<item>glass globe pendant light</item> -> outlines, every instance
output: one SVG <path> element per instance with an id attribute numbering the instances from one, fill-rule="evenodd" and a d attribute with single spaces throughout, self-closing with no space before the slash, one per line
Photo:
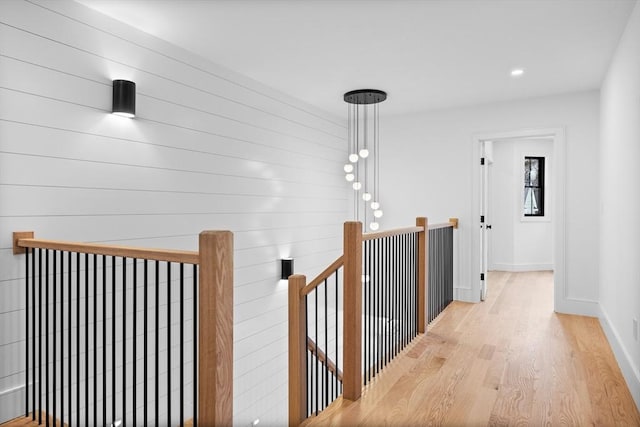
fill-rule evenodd
<path id="1" fill-rule="evenodd" d="M 352 184 L 352 188 L 357 192 L 362 190 L 361 199 L 359 193 L 354 195 L 354 204 L 353 211 L 354 219 L 362 222 L 364 226 L 373 231 L 378 230 L 379 226 L 378 218 L 382 217 L 379 199 L 379 163 L 380 159 L 379 140 L 379 104 L 387 99 L 386 92 L 375 89 L 359 89 L 345 93 L 343 99 L 348 105 L 348 124 L 347 128 L 348 138 L 348 145 L 347 150 L 349 163 L 344 165 L 345 179 Z M 372 222 L 367 221 L 368 217 Z"/>

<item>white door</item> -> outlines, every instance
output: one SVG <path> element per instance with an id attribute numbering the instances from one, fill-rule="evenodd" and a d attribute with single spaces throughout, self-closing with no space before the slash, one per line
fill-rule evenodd
<path id="1" fill-rule="evenodd" d="M 489 191 L 490 187 L 489 176 L 489 167 L 492 162 L 492 150 L 493 146 L 491 141 L 483 141 L 482 146 L 480 164 L 481 164 L 480 171 L 481 175 L 480 180 L 480 251 L 481 254 L 480 259 L 481 264 L 480 269 L 481 272 L 480 277 L 481 284 L 480 288 L 481 292 L 480 298 L 483 302 L 487 296 L 488 280 L 487 273 L 488 269 L 489 231 L 491 228 L 490 222 L 489 201 Z"/>

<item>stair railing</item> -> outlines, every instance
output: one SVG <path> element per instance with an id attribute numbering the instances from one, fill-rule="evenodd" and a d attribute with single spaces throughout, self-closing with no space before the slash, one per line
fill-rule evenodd
<path id="1" fill-rule="evenodd" d="M 440 315 L 449 304 L 453 301 L 454 261 L 454 230 L 458 228 L 458 218 L 450 218 L 448 222 L 429 226 L 429 247 L 428 251 L 429 255 L 428 284 L 428 322 L 430 323 Z"/>
<path id="2" fill-rule="evenodd" d="M 233 234 L 227 231 L 205 231 L 199 234 L 199 251 L 163 250 L 35 239 L 33 232 L 14 232 L 14 254 L 25 254 L 26 330 L 25 416 L 46 425 L 143 425 L 205 425 L 228 426 L 232 425 L 233 333 Z"/>
<path id="3" fill-rule="evenodd" d="M 316 278 L 307 284 L 305 276 L 296 274 L 289 277 L 289 425 L 297 425 L 307 418 L 316 415 L 341 395 L 346 400 L 358 400 L 364 386 L 419 334 L 427 332 L 429 299 L 427 288 L 430 267 L 429 244 L 430 229 L 427 218 L 419 217 L 415 226 L 373 233 L 362 234 L 362 224 L 358 222 L 344 223 L 343 254 Z"/>

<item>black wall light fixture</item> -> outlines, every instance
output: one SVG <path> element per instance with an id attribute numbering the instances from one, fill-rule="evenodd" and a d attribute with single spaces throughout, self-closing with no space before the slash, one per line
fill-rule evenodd
<path id="1" fill-rule="evenodd" d="M 126 80 L 113 80 L 113 96 L 112 113 L 126 117 L 132 118 L 135 117 L 136 91 L 136 85 L 134 82 Z"/>
<path id="2" fill-rule="evenodd" d="M 287 280 L 290 276 L 294 274 L 294 262 L 293 258 L 285 258 L 281 259 L 281 280 Z"/>

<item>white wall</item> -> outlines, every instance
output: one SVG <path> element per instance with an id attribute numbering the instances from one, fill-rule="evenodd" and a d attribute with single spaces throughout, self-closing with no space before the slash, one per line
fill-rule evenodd
<path id="1" fill-rule="evenodd" d="M 506 140 L 493 143 L 493 162 L 488 164 L 490 209 L 487 221 L 493 226 L 490 232 L 489 269 L 507 271 L 553 270 L 553 229 L 552 225 L 553 177 L 553 140 L 531 139 L 529 140 Z M 523 217 L 524 156 L 545 157 L 545 215 L 541 217 Z"/>
<path id="2" fill-rule="evenodd" d="M 564 310 L 592 314 L 597 313 L 598 285 L 597 211 L 584 208 L 598 201 L 598 108 L 599 96 L 596 91 L 564 95 L 394 117 L 386 116 L 381 119 L 381 197 L 385 205 L 385 226 L 406 224 L 417 211 L 438 222 L 451 216 L 460 217 L 460 226 L 458 239 L 460 271 L 456 294 L 460 298 L 474 301 L 479 298 L 479 294 L 471 291 L 472 281 L 476 281 L 477 260 L 473 259 L 473 236 L 479 226 L 478 207 L 473 205 L 472 196 L 479 179 L 471 172 L 478 159 L 473 159 L 473 138 L 478 134 L 545 128 L 564 128 L 566 143 L 566 166 L 557 165 L 557 172 L 566 174 L 566 304 Z"/>
<path id="3" fill-rule="evenodd" d="M 640 192 L 637 187 L 640 180 L 639 160 L 640 156 L 640 4 L 636 4 L 605 79 L 601 91 L 601 129 L 600 162 L 601 174 L 600 187 L 601 201 L 599 205 L 600 233 L 600 264 L 599 285 L 601 320 L 638 407 L 640 406 L 640 338 L 634 338 L 632 318 L 640 320 Z"/>
<path id="4" fill-rule="evenodd" d="M 2 0 L 0 4 L 0 361 L 0 422 L 18 415 L 23 410 L 24 324 L 23 258 L 11 254 L 11 231 L 34 230 L 37 237 L 195 250 L 199 231 L 206 229 L 231 229 L 235 237 L 234 420 L 242 426 L 259 417 L 266 426 L 287 423 L 287 285 L 279 281 L 279 257 L 293 255 L 297 272 L 315 274 L 340 253 L 342 223 L 346 217 L 348 192 L 343 177 L 345 123 L 300 102 L 72 2 Z M 131 120 L 111 115 L 111 81 L 119 77 L 137 82 L 137 119 Z"/>

